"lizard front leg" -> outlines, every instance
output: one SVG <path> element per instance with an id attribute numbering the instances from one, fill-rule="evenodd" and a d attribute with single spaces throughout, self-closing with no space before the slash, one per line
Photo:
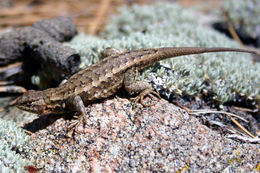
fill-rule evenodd
<path id="1" fill-rule="evenodd" d="M 124 87 L 125 89 L 130 95 L 139 94 L 138 96 L 134 98 L 134 103 L 133 107 L 139 100 L 141 104 L 146 107 L 151 105 L 144 102 L 144 100 L 143 100 L 145 96 L 151 96 L 152 94 L 156 96 L 160 99 L 161 99 L 160 94 L 159 96 L 158 92 L 154 91 L 152 87 L 148 82 L 144 81 L 137 81 L 138 72 L 136 68 L 135 67 L 126 71 L 126 72 L 124 75 Z"/>
<path id="2" fill-rule="evenodd" d="M 82 121 L 83 125 L 86 123 L 86 115 L 87 117 L 85 107 L 83 101 L 79 95 L 75 95 L 77 96 L 73 96 L 67 99 L 65 103 L 66 107 L 66 109 L 73 110 L 77 112 L 78 114 L 79 112 L 78 118 L 77 116 L 78 121 L 77 123 L 72 125 L 74 127 L 75 125 L 75 129 L 79 126 Z"/>

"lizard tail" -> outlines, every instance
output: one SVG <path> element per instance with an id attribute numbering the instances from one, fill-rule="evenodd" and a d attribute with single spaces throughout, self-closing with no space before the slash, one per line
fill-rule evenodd
<path id="1" fill-rule="evenodd" d="M 159 48 L 158 50 L 161 54 L 163 57 L 163 59 L 168 59 L 166 58 L 181 56 L 186 55 L 197 54 L 215 52 L 241 52 L 255 54 L 259 56 L 260 56 L 260 51 L 259 51 L 255 49 L 250 49 L 232 48 L 228 48 L 220 47 L 212 48 L 194 47 L 165 47 L 163 48 Z"/>

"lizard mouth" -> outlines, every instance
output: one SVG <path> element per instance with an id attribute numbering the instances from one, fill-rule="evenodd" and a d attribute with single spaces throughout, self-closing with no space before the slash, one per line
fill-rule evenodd
<path id="1" fill-rule="evenodd" d="M 43 108 L 39 106 L 35 105 L 31 105 L 30 103 L 26 104 L 17 104 L 16 107 L 22 110 L 27 111 L 33 113 L 35 113 L 42 114 L 43 110 Z"/>

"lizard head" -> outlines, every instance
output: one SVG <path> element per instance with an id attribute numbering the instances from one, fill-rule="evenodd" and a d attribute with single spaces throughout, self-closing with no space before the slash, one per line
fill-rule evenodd
<path id="1" fill-rule="evenodd" d="M 30 112 L 39 114 L 43 114 L 45 111 L 47 107 L 47 106 L 44 100 L 43 96 L 43 92 L 41 91 L 29 90 L 21 96 L 17 98 L 15 105 L 20 109 Z"/>

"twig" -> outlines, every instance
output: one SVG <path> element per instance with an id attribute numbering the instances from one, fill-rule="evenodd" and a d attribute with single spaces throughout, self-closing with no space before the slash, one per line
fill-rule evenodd
<path id="1" fill-rule="evenodd" d="M 242 47 L 247 48 L 249 48 L 245 46 L 239 37 L 232 24 L 228 13 L 229 12 L 225 11 L 223 13 L 225 19 L 226 25 L 227 23 L 227 28 L 230 34 L 241 46 Z M 259 59 L 259 56 L 255 55 L 253 55 L 254 59 L 253 57 L 253 64 L 255 64 L 257 59 Z M 250 46 L 250 49 L 254 50 L 258 50 L 255 48 L 251 48 Z"/>
<path id="2" fill-rule="evenodd" d="M 260 143 L 260 138 L 256 137 L 252 138 L 243 137 L 243 136 L 236 135 L 232 134 L 234 135 L 228 135 L 227 137 L 229 138 L 236 139 L 240 140 L 244 142 L 256 143 Z"/>
<path id="3" fill-rule="evenodd" d="M 26 91 L 26 89 L 24 87 L 12 85 L 10 86 L 1 86 L 0 89 L 0 93 L 25 93 Z"/>
<path id="4" fill-rule="evenodd" d="M 232 37 L 242 46 L 244 46 L 243 42 L 241 40 L 237 34 L 232 24 L 231 23 L 230 18 L 227 11 L 224 11 L 223 14 L 225 18 L 225 21 L 227 25 L 228 30 Z"/>
<path id="5" fill-rule="evenodd" d="M 228 112 L 222 111 L 208 110 L 204 109 L 206 110 L 190 110 L 189 112 L 190 114 L 194 114 L 198 113 L 196 114 L 201 113 L 214 113 L 227 114 L 228 116 L 232 116 L 237 118 L 247 123 L 249 122 L 245 119 L 235 114 Z"/>
<path id="6" fill-rule="evenodd" d="M 0 81 L 0 86 L 4 86 L 9 85 L 15 83 L 12 81 Z"/>
<path id="7" fill-rule="evenodd" d="M 234 106 L 232 106 L 232 108 L 239 111 L 250 112 L 252 113 L 255 112 L 254 110 L 246 108 Z"/>
<path id="8" fill-rule="evenodd" d="M 8 66 L 0 67 L 0 73 L 2 73 L 8 70 L 9 69 L 14 68 L 18 68 L 16 67 L 21 68 L 22 64 L 22 62 L 15 62 L 17 63 L 10 64 L 6 65 Z"/>
<path id="9" fill-rule="evenodd" d="M 88 33 L 91 35 L 97 34 L 96 33 L 97 31 L 105 16 L 105 15 L 107 12 L 110 5 L 111 0 L 102 0 L 101 4 L 99 8 L 96 13 L 96 16 L 94 20 L 92 25 L 90 25 Z"/>
<path id="10" fill-rule="evenodd" d="M 233 116 L 242 120 L 248 123 L 248 121 L 239 116 L 232 113 L 230 113 L 222 111 L 205 110 L 204 110 L 191 110 L 187 112 L 190 114 L 206 113 L 217 113 L 226 114 L 235 125 L 245 133 L 249 136 L 253 138 L 254 138 L 256 137 L 252 134 L 246 129 L 237 121 L 233 118 L 230 116 Z"/>

